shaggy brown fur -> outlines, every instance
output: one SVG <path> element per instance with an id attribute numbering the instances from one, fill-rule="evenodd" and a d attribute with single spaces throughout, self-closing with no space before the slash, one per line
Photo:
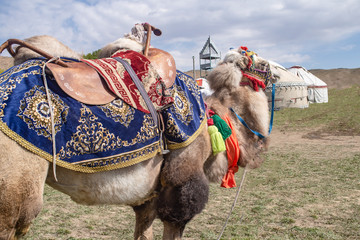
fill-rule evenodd
<path id="1" fill-rule="evenodd" d="M 174 151 L 165 157 L 164 166 L 161 176 L 162 182 L 164 186 L 160 194 L 157 209 L 160 219 L 167 222 L 182 229 L 191 218 L 203 209 L 207 200 L 208 189 L 207 184 L 201 177 L 203 173 L 202 170 L 206 173 L 209 180 L 220 180 L 227 170 L 227 162 L 225 154 L 221 153 L 214 156 L 208 153 L 209 145 L 209 137 L 207 133 L 203 133 L 190 145 L 186 148 Z M 262 161 L 259 155 L 266 147 L 267 141 L 261 140 L 249 130 L 245 128 L 229 109 L 231 106 L 246 121 L 251 128 L 266 136 L 269 125 L 268 107 L 266 95 L 261 91 L 256 92 L 248 86 L 244 87 L 239 87 L 242 76 L 241 68 L 247 65 L 248 59 L 239 54 L 235 54 L 230 58 L 226 59 L 217 66 L 209 75 L 208 80 L 210 86 L 214 91 L 213 95 L 206 99 L 208 107 L 214 111 L 221 117 L 225 115 L 229 115 L 234 126 L 240 146 L 241 152 L 238 162 L 238 166 L 254 168 L 259 166 Z M 198 156 L 198 159 L 208 159 L 205 163 L 201 161 L 194 161 L 194 156 Z M 200 166 L 204 166 L 203 170 Z"/>
<path id="2" fill-rule="evenodd" d="M 200 173 L 197 175 L 195 175 L 183 184 L 176 186 L 165 186 L 162 190 L 158 199 L 157 204 L 157 212 L 161 220 L 169 222 L 183 230 L 185 226 L 195 215 L 200 213 L 203 209 L 208 200 L 209 189 L 209 185 L 205 175 Z"/>
<path id="3" fill-rule="evenodd" d="M 19 147 L 15 142 L 10 140 L 5 134 L 0 131 L 0 189 L 0 239 L 13 239 L 17 237 L 25 235 L 32 221 L 39 213 L 42 207 L 43 197 L 43 190 L 48 167 L 49 163 L 45 160 L 37 156 L 30 159 L 26 158 L 27 150 Z M 17 159 L 17 161 L 13 161 L 13 159 Z"/>
<path id="4" fill-rule="evenodd" d="M 180 239 L 185 226 L 194 216 L 202 211 L 208 199 L 209 187 L 209 181 L 219 183 L 227 170 L 228 164 L 225 152 L 212 155 L 210 138 L 206 127 L 191 144 L 181 149 L 173 150 L 167 155 L 156 157 L 127 168 L 93 174 L 87 174 L 75 172 L 59 167 L 57 171 L 58 182 L 54 181 L 51 170 L 47 178 L 47 183 L 57 189 L 71 196 L 74 201 L 84 204 L 126 204 L 132 206 L 136 214 L 135 239 L 152 239 L 152 222 L 158 215 L 164 224 L 164 230 L 163 239 Z M 266 136 L 269 125 L 267 99 L 263 91 L 256 92 L 248 86 L 240 87 L 239 83 L 242 78 L 241 70 L 247 66 L 248 59 L 234 50 L 212 71 L 208 79 L 210 85 L 215 93 L 206 100 L 209 107 L 221 116 L 228 114 L 234 126 L 241 150 L 241 154 L 237 164 L 243 167 L 257 167 L 262 161 L 258 154 L 266 148 L 268 142 L 260 139 L 243 126 L 229 109 L 230 106 L 245 120 L 250 127 Z M 22 148 L 0 132 L 0 239 L 5 239 L 24 234 L 31 221 L 39 212 L 41 208 L 43 187 L 49 163 Z M 61 43 L 47 36 L 38 36 L 26 40 L 53 55 L 76 58 L 77 54 Z M 117 41 L 107 46 L 102 53 L 108 57 L 114 50 L 119 48 L 118 44 L 125 44 L 121 41 Z M 33 57 L 33 53 L 26 53 L 25 49 L 20 49 L 17 58 L 17 63 Z M 256 63 L 260 67 L 265 63 L 261 60 Z M 12 149 L 11 155 L 6 149 Z"/>
<path id="5" fill-rule="evenodd" d="M 216 112 L 218 115 L 223 116 L 226 114 L 231 116 L 232 120 L 236 127 L 236 131 L 241 150 L 241 155 L 239 161 L 239 165 L 243 167 L 247 166 L 253 168 L 259 166 L 262 161 L 259 155 L 268 145 L 268 140 L 261 140 L 255 135 L 241 124 L 237 118 L 229 109 L 231 106 L 235 111 L 235 112 L 243 118 L 250 128 L 261 133 L 263 135 L 268 136 L 269 121 L 267 98 L 261 89 L 259 92 L 254 91 L 251 87 L 247 86 L 240 87 L 239 84 L 242 78 L 241 67 L 245 66 L 247 59 L 239 54 L 233 54 L 229 61 L 224 60 L 210 73 L 207 80 L 208 80 L 210 86 L 214 91 L 213 95 L 206 99 L 209 108 Z"/>

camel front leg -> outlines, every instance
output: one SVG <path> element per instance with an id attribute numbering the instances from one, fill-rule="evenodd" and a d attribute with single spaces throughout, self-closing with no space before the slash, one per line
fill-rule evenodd
<path id="1" fill-rule="evenodd" d="M 186 225 L 195 215 L 200 213 L 204 209 L 205 205 L 208 200 L 209 190 L 208 182 L 203 172 L 200 172 L 196 175 L 191 177 L 188 182 L 177 186 L 164 186 L 160 192 L 157 204 L 157 213 L 164 225 L 164 229 L 163 240 L 177 240 L 181 238 Z"/>
<path id="2" fill-rule="evenodd" d="M 134 237 L 135 240 L 152 240 L 153 238 L 153 231 L 152 226 L 153 222 L 157 215 L 156 212 L 155 206 L 156 202 L 155 198 L 152 198 L 152 199 L 139 206 L 134 206 L 133 209 L 136 215 L 136 221 Z"/>
<path id="3" fill-rule="evenodd" d="M 164 228 L 163 233 L 163 240 L 181 240 L 182 236 L 185 226 L 181 227 L 175 225 L 175 224 L 165 221 L 163 221 Z"/>

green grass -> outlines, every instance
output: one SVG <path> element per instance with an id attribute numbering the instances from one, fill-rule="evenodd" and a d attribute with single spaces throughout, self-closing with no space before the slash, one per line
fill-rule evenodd
<path id="1" fill-rule="evenodd" d="M 249 173 L 240 199 L 222 239 L 342 239 L 360 239 L 360 233 L 357 226 L 360 221 L 360 206 L 358 200 L 360 188 L 358 177 L 360 170 L 360 154 L 350 158 L 338 159 L 331 158 L 314 160 L 310 157 L 303 158 L 296 153 L 281 154 L 273 152 L 267 155 L 267 159 L 261 168 Z"/>
<path id="2" fill-rule="evenodd" d="M 328 93 L 329 99 L 328 103 L 314 104 L 310 104 L 309 108 L 303 109 L 289 108 L 276 112 L 274 116 L 274 126 L 281 129 L 298 130 L 306 128 L 319 128 L 324 131 L 334 134 L 360 135 L 360 87 L 355 86 L 351 88 L 338 90 L 339 89 L 330 89 Z"/>
<path id="3" fill-rule="evenodd" d="M 221 239 L 226 240 L 294 239 L 321 240 L 360 239 L 358 224 L 360 220 L 360 205 L 358 201 L 360 194 L 360 185 L 358 177 L 360 170 L 360 153 L 351 156 L 342 158 L 335 154 L 328 154 L 322 157 L 314 158 L 309 153 L 304 155 L 302 150 L 292 151 L 280 145 L 264 156 L 266 160 L 261 168 L 248 172 L 243 189 L 223 235 Z M 45 208 L 40 217 L 36 219 L 26 239 L 119 239 L 133 239 L 133 233 L 134 215 L 129 207 L 104 206 L 88 207 L 75 204 L 65 195 L 46 187 Z M 217 238 L 228 215 L 236 190 L 220 188 L 217 183 L 210 186 L 210 198 L 205 210 L 188 224 L 184 234 L 184 240 L 211 240 Z M 162 229 L 160 221 L 156 220 L 154 228 L 155 239 L 161 239 Z M 324 151 L 326 146 L 320 149 L 304 147 L 310 151 Z M 242 170 L 235 176 L 239 185 Z"/>
<path id="4" fill-rule="evenodd" d="M 298 141 L 273 144 L 264 156 L 265 160 L 261 167 L 248 172 L 240 196 L 223 235 L 222 240 L 258 240 L 262 239 L 281 240 L 285 239 L 324 240 L 360 239 L 359 225 L 360 221 L 360 183 L 359 179 L 360 167 L 360 145 L 358 140 L 360 135 L 360 91 L 359 87 L 329 91 L 329 104 L 312 104 L 306 109 L 285 109 L 275 113 L 274 129 L 280 130 L 280 134 L 299 134 Z M 47 186 L 45 186 L 44 207 L 38 218 L 36 218 L 25 239 L 31 240 L 60 239 L 133 239 L 135 217 L 130 207 L 118 206 L 82 206 L 71 201 L 69 197 Z M 184 233 L 184 240 L 202 240 L 217 239 L 232 205 L 236 190 L 220 188 L 218 184 L 211 184 L 209 201 L 203 212 L 195 217 L 187 226 Z M 298 131 L 305 133 L 314 131 L 330 133 L 332 138 L 302 138 Z M 156 219 L 154 226 L 154 240 L 162 238 L 162 223 Z M 239 185 L 242 171 L 236 174 L 236 180 Z"/>

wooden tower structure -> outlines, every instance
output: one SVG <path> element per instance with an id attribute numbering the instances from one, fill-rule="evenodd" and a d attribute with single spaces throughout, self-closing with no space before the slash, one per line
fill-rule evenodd
<path id="1" fill-rule="evenodd" d="M 207 40 L 199 54 L 200 66 L 200 77 L 202 77 L 206 76 L 206 72 L 212 69 L 221 58 L 221 54 L 219 50 L 217 49 L 215 45 L 211 40 L 210 35 Z M 202 71 L 204 71 L 204 74 L 202 74 Z"/>

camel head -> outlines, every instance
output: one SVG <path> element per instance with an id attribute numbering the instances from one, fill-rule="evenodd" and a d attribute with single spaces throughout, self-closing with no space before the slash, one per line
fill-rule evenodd
<path id="1" fill-rule="evenodd" d="M 210 73 L 207 79 L 210 86 L 214 93 L 210 97 L 206 99 L 208 106 L 220 116 L 229 115 L 235 127 L 239 144 L 241 149 L 241 154 L 238 161 L 238 166 L 258 167 L 262 161 L 260 152 L 266 150 L 269 143 L 268 138 L 269 123 L 270 121 L 268 109 L 268 100 L 263 90 L 267 84 L 271 83 L 277 79 L 271 72 L 269 62 L 252 53 L 252 57 L 247 54 L 242 48 L 235 50 L 231 50 L 226 54 L 224 58 Z M 266 138 L 262 138 L 250 131 L 240 122 L 234 112 L 235 112 L 242 118 L 252 130 L 260 133 Z M 260 73 L 258 76 L 256 70 Z M 230 111 L 230 107 L 234 111 Z"/>
<path id="2" fill-rule="evenodd" d="M 238 81 L 247 81 L 243 78 L 245 73 L 249 72 L 255 74 L 257 78 L 264 81 L 265 86 L 272 83 L 276 83 L 279 78 L 279 73 L 278 73 L 272 69 L 270 71 L 270 63 L 266 60 L 254 52 L 248 50 L 247 47 L 241 47 L 239 48 L 228 51 L 223 60 L 218 65 L 223 65 L 225 64 L 233 67 L 235 71 L 233 76 L 239 80 L 237 81 L 229 81 L 233 84 L 229 85 L 223 82 L 219 84 L 226 84 L 227 87 L 234 87 L 238 86 Z M 212 87 L 217 88 L 217 84 Z M 237 72 L 241 71 L 241 75 Z"/>

